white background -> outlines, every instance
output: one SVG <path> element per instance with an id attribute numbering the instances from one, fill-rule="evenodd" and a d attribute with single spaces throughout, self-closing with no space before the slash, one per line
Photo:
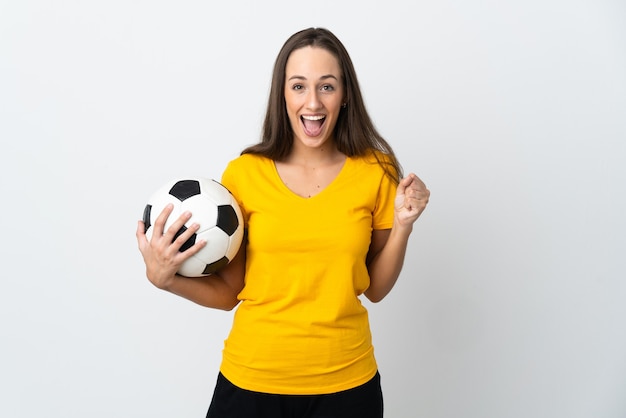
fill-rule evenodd
<path id="1" fill-rule="evenodd" d="M 406 171 L 415 171 L 432 190 L 432 201 L 413 232 L 403 273 L 394 291 L 381 304 L 369 305 L 388 418 L 623 418 L 626 414 L 626 4 L 619 0 L 435 1 L 266 1 L 89 1 L 1 0 L 0 5 L 0 184 L 1 188 L 0 417 L 38 417 L 202 417 L 208 407 L 232 313 L 205 309 L 149 285 L 133 234 L 147 197 L 166 180 L 188 174 L 219 178 L 227 162 L 259 138 L 274 58 L 289 34 L 310 26 L 328 27 L 344 42 L 354 61 L 369 111 L 380 131 L 395 148 Z"/>

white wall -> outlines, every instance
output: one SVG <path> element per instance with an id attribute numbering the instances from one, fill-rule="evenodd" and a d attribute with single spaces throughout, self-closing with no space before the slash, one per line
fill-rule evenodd
<path id="1" fill-rule="evenodd" d="M 624 254 L 626 246 L 626 5 L 620 0 L 438 1 L 319 1 L 315 3 L 231 1 L 218 6 L 199 1 L 1 1 L 0 6 L 0 153 L 2 286 L 0 292 L 0 417 L 201 417 L 207 410 L 232 313 L 207 310 L 152 287 L 145 278 L 133 231 L 148 196 L 167 179 L 190 174 L 218 178 L 229 159 L 258 139 L 274 57 L 289 34 L 309 26 L 329 27 L 344 41 L 356 65 L 368 107 L 378 127 L 396 149 L 406 170 L 418 173 L 432 190 L 431 204 L 414 230 L 403 275 L 389 298 L 369 307 L 389 418 L 621 418 L 626 416 L 626 265 Z"/>

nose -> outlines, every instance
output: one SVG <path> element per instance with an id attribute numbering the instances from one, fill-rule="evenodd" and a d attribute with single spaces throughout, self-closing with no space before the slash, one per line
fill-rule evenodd
<path id="1" fill-rule="evenodd" d="M 319 98 L 317 89 L 313 89 L 308 92 L 306 103 L 307 108 L 311 110 L 316 110 L 320 108 L 321 108 L 322 104 Z"/>

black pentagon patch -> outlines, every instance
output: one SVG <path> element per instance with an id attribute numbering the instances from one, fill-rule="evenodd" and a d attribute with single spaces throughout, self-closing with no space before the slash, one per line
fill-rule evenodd
<path id="1" fill-rule="evenodd" d="M 152 205 L 148 204 L 144 209 L 143 215 L 144 229 L 144 234 L 149 229 L 151 225 L 150 220 Z"/>
<path id="2" fill-rule="evenodd" d="M 180 180 L 170 189 L 169 194 L 173 196 L 182 202 L 183 201 L 193 196 L 201 194 L 200 187 L 200 183 L 195 180 Z"/>
<path id="3" fill-rule="evenodd" d="M 212 263 L 206 265 L 205 269 L 203 270 L 202 274 L 206 275 L 214 273 L 224 267 L 229 263 L 229 261 L 225 256 L 220 259 Z"/>
<path id="4" fill-rule="evenodd" d="M 239 224 L 238 218 L 235 209 L 230 205 L 221 205 L 217 207 L 218 213 L 216 226 L 223 230 L 228 236 L 232 236 L 238 228 Z"/>
<path id="5" fill-rule="evenodd" d="M 181 247 L 178 251 L 182 252 L 190 248 L 195 244 L 197 235 L 194 233 Z M 184 233 L 187 229 L 185 226 L 182 226 L 172 239 L 172 243 L 179 236 Z"/>

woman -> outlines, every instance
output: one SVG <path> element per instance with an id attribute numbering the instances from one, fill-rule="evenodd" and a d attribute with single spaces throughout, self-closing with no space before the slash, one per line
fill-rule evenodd
<path id="1" fill-rule="evenodd" d="M 238 305 L 230 335 L 226 341 L 219 376 L 207 417 L 383 417 L 383 401 L 366 308 L 360 303 L 359 294 L 377 303 L 390 292 L 400 273 L 413 224 L 428 204 L 430 192 L 414 173 L 402 178 L 402 170 L 389 144 L 377 132 L 365 108 L 351 59 L 341 42 L 328 29 L 310 28 L 292 35 L 283 46 L 276 60 L 261 142 L 244 150 L 225 170 L 221 181 L 236 197 L 244 214 L 247 235 L 236 257 L 228 266 L 207 278 L 186 278 L 175 275 L 181 263 L 207 244 L 201 241 L 187 251 L 179 252 L 180 245 L 196 230 L 196 226 L 172 241 L 175 233 L 191 216 L 184 213 L 166 232 L 162 228 L 172 208 L 166 208 L 157 220 L 152 241 L 147 241 L 141 220 L 136 233 L 149 280 L 158 287 L 208 307 L 230 309 Z"/>

